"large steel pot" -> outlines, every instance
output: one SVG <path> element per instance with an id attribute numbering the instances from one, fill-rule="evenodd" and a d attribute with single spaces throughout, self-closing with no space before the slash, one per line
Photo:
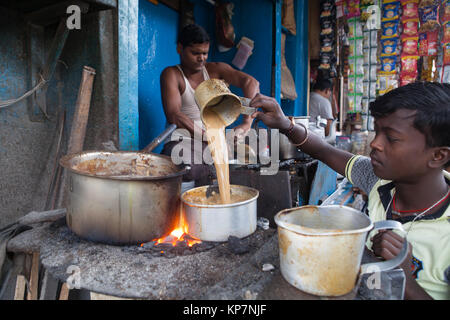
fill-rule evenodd
<path id="1" fill-rule="evenodd" d="M 234 236 L 239 238 L 243 238 L 252 234 L 256 230 L 257 224 L 257 199 L 259 194 L 258 190 L 245 186 L 231 185 L 231 192 L 233 200 L 233 194 L 237 195 L 242 199 L 239 202 L 227 204 L 205 204 L 202 200 L 206 199 L 211 191 L 218 192 L 218 188 L 210 186 L 203 186 L 189 190 L 183 193 L 181 197 L 186 220 L 189 229 L 188 234 L 203 241 L 212 241 L 223 242 L 228 240 L 229 236 Z"/>
<path id="2" fill-rule="evenodd" d="M 87 151 L 76 154 L 64 156 L 59 163 L 68 171 L 69 194 L 66 219 L 69 227 L 72 231 L 81 237 L 93 241 L 112 244 L 132 244 L 149 241 L 161 237 L 173 228 L 180 204 L 179 200 L 182 176 L 188 170 L 174 165 L 169 157 L 156 154 L 149 154 L 137 152 L 117 152 Z"/>
<path id="3" fill-rule="evenodd" d="M 280 263 L 280 270 L 285 280 L 297 288 L 308 293 L 321 296 L 340 296 L 348 293 L 354 288 L 358 275 L 365 273 L 381 272 L 395 268 L 403 262 L 407 254 L 407 241 L 405 241 L 402 249 L 398 256 L 393 259 L 385 261 L 360 265 L 368 232 L 372 230 L 387 229 L 396 229 L 404 231 L 400 222 L 389 220 L 373 223 L 365 214 L 350 207 L 331 205 L 329 206 L 307 206 L 283 210 L 275 215 L 275 221 L 278 226 L 278 232 Z"/>

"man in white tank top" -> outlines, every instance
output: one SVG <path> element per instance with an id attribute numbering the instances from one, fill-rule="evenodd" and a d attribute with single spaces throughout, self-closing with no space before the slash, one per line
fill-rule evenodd
<path id="1" fill-rule="evenodd" d="M 194 91 L 201 82 L 210 78 L 221 79 L 231 85 L 241 88 L 245 97 L 252 98 L 259 92 L 259 82 L 251 76 L 235 69 L 226 63 L 206 62 L 210 46 L 209 36 L 203 28 L 197 25 L 188 25 L 180 31 L 177 44 L 177 51 L 180 56 L 180 65 L 171 66 L 164 69 L 160 76 L 161 92 L 163 106 L 166 117 L 168 123 L 176 124 L 178 128 L 186 129 L 189 133 L 191 138 L 204 137 L 204 127 L 201 122 L 200 113 L 194 98 Z M 197 180 L 210 173 L 204 165 L 191 165 L 191 174 L 184 179 L 193 179 Z M 244 134 L 251 128 L 252 120 L 251 116 L 244 116 L 243 123 L 235 128 L 236 134 Z M 170 142 L 165 144 L 162 153 L 170 156 L 173 148 L 178 142 Z M 203 149 L 207 147 L 207 143 L 202 141 Z"/>

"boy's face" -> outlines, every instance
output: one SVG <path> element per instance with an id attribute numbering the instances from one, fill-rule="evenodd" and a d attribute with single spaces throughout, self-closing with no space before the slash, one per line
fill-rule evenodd
<path id="1" fill-rule="evenodd" d="M 426 142 L 425 135 L 413 126 L 415 111 L 404 109 L 400 109 L 395 112 L 385 117 L 375 119 L 375 126 L 376 136 L 370 145 L 372 149 L 370 155 L 375 174 L 380 178 L 389 180 L 405 182 L 412 181 L 429 172 L 428 163 L 432 157 L 433 149 L 426 146 Z"/>
<path id="2" fill-rule="evenodd" d="M 206 62 L 208 55 L 210 45 L 208 41 L 207 43 L 194 44 L 184 47 L 180 44 L 178 44 L 177 49 L 178 53 L 180 54 L 181 64 L 187 68 L 194 71 L 201 71 Z"/>

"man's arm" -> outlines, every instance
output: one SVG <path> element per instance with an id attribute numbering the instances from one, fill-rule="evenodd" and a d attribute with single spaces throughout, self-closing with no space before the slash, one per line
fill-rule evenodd
<path id="1" fill-rule="evenodd" d="M 195 126 L 193 121 L 186 115 L 181 111 L 181 107 L 182 103 L 178 80 L 176 71 L 173 67 L 169 67 L 164 69 L 160 77 L 161 94 L 162 102 L 165 114 L 168 122 L 172 124 L 176 124 L 178 128 L 182 128 L 187 129 L 194 137 L 194 130 L 202 130 Z"/>

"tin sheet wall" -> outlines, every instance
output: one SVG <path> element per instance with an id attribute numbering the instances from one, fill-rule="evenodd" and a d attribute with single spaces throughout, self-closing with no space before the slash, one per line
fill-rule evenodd
<path id="1" fill-rule="evenodd" d="M 0 227 L 6 225 L 33 210 L 43 210 L 53 167 L 56 142 L 56 109 L 60 107 L 67 110 L 66 139 L 69 132 L 81 78 L 82 66 L 87 65 L 96 69 L 92 100 L 84 149 L 101 149 L 103 142 L 112 141 L 117 147 L 117 57 L 115 44 L 117 37 L 116 33 L 117 17 L 114 9 L 90 14 L 82 18 L 81 30 L 71 31 L 52 80 L 49 85 L 46 97 L 50 120 L 39 122 L 30 121 L 27 104 L 30 100 L 25 100 L 9 107 L 0 109 Z M 31 67 L 26 23 L 15 13 L 1 9 L 0 17 L 0 100 L 17 98 L 30 89 Z M 45 61 L 46 52 L 50 46 L 56 27 L 45 28 L 41 38 L 33 42 L 36 50 L 42 50 L 41 62 Z"/>

